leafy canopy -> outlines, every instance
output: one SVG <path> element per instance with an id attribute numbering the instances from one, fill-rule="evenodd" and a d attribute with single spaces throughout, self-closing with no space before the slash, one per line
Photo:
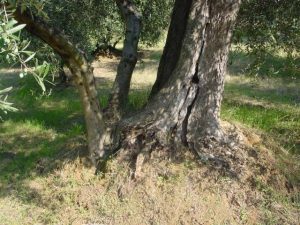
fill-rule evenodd
<path id="1" fill-rule="evenodd" d="M 280 68 L 283 69 L 290 69 L 290 75 L 299 75 L 300 67 L 300 60 L 299 56 L 300 48 L 300 18 L 299 14 L 300 10 L 300 0 L 244 0 L 239 13 L 234 34 L 234 41 L 237 43 L 242 43 L 246 48 L 247 52 L 254 56 L 254 63 L 250 65 L 252 70 L 256 73 L 263 67 L 268 57 L 272 56 L 275 52 L 282 51 L 287 58 L 288 65 L 283 65 L 287 68 Z"/>

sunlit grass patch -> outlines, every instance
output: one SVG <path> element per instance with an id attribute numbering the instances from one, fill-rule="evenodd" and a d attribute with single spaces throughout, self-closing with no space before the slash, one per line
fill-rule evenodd
<path id="1" fill-rule="evenodd" d="M 8 120 L 3 123 L 0 128 L 1 131 L 0 136 L 0 144 L 1 142 L 0 149 L 2 151 L 8 151 L 16 153 L 23 152 L 27 153 L 33 152 L 39 143 L 47 140 L 54 140 L 58 133 L 51 129 L 46 129 L 43 124 L 38 121 L 31 121 L 27 120 L 21 121 L 16 122 L 11 120 Z"/>
<path id="2" fill-rule="evenodd" d="M 1 163 L 0 167 L 1 171 L 0 176 L 0 180 L 7 181 L 14 179 L 23 179 L 34 174 L 40 160 L 44 158 L 52 158 L 60 152 L 69 151 L 65 147 L 66 141 L 84 134 L 85 130 L 79 99 L 72 89 L 67 89 L 60 93 L 56 93 L 50 96 L 44 96 L 34 99 L 27 99 L 19 96 L 15 96 L 15 100 L 19 103 L 19 112 L 13 114 L 9 114 L 7 119 L 0 124 L 0 157 Z"/>
<path id="3" fill-rule="evenodd" d="M 264 54 L 260 55 L 251 54 L 251 50 L 249 53 L 246 49 L 246 46 L 239 44 L 233 44 L 229 56 L 229 73 L 233 75 L 247 74 L 247 75 L 251 74 L 253 76 L 260 78 L 288 78 L 300 79 L 300 56 L 299 52 L 294 52 L 290 55 L 283 49 L 276 49 L 278 50 L 271 49 L 267 50 Z"/>
<path id="4" fill-rule="evenodd" d="M 0 142 L 0 157 L 1 163 L 0 167 L 1 171 L 0 176 L 0 180 L 4 178 L 8 179 L 21 177 L 29 175 L 32 169 L 36 166 L 37 162 L 40 158 L 53 156 L 59 149 L 62 144 L 65 135 L 56 132 L 55 130 L 46 128 L 43 124 L 38 121 L 33 121 L 25 120 L 16 122 L 11 120 L 7 120 L 1 125 Z"/>
<path id="5" fill-rule="evenodd" d="M 174 218 L 179 217 L 185 208 L 194 209 L 193 203 L 200 203 L 209 222 L 212 214 L 225 218 L 231 215 L 228 211 L 233 207 L 239 210 L 236 214 L 244 224 L 248 224 L 248 216 L 252 213 L 241 206 L 227 205 L 226 196 L 221 196 L 223 186 L 214 188 L 215 182 L 205 180 L 206 172 L 202 174 L 197 172 L 188 175 L 198 166 L 194 158 L 188 159 L 181 164 L 149 165 L 149 170 L 155 169 L 162 170 L 147 173 L 148 184 L 138 184 L 134 187 L 130 179 L 131 175 L 115 160 L 111 160 L 107 163 L 114 168 L 103 177 L 94 175 L 94 169 L 86 167 L 79 155 L 79 151 L 87 152 L 85 137 L 86 132 L 80 99 L 75 87 L 52 87 L 51 95 L 41 95 L 39 87 L 31 81 L 24 86 L 18 84 L 20 78 L 16 77 L 2 80 L 9 84 L 17 83 L 10 97 L 19 108 L 19 112 L 7 114 L 4 122 L 0 123 L 0 223 L 9 224 L 80 224 L 97 222 L 105 224 L 103 218 L 112 223 L 109 219 L 113 217 L 122 223 L 135 224 L 143 224 L 146 210 L 154 217 L 167 214 L 166 224 L 177 224 Z M 243 127 L 261 135 L 263 141 L 266 134 L 272 141 L 281 147 L 300 155 L 299 148 L 300 121 L 299 104 L 299 81 L 275 78 L 255 79 L 244 76 L 243 68 L 249 62 L 245 55 L 237 55 L 229 71 L 236 75 L 227 80 L 222 108 L 222 119 L 239 122 Z M 138 62 L 133 78 L 127 109 L 128 114 L 134 114 L 146 104 L 156 73 L 162 47 L 146 52 L 146 58 Z M 102 108 L 107 106 L 109 98 L 109 91 L 112 85 L 118 60 L 106 59 L 95 64 L 95 71 L 100 104 Z M 276 201 L 281 202 L 285 200 L 270 191 L 269 185 L 260 186 L 257 180 L 256 188 L 261 192 L 271 196 L 262 209 L 255 205 L 256 210 L 266 210 L 266 220 L 270 224 L 281 223 L 268 208 Z M 286 169 L 289 178 L 299 185 L 299 167 L 286 156 L 286 161 L 278 160 L 280 168 Z M 236 189 L 231 186 L 234 181 L 227 177 L 222 182 L 230 182 L 230 192 Z M 206 181 L 208 185 L 206 191 L 201 190 Z M 258 143 L 266 146 L 270 150 L 274 150 L 266 143 Z M 286 203 L 292 205 L 288 194 Z M 298 207 L 299 199 L 292 203 Z M 224 224 L 215 221 L 207 224 Z M 195 178 L 200 180 L 194 183 L 190 181 Z M 198 210 L 194 210 L 196 215 L 200 215 Z M 175 208 L 173 202 L 179 203 Z M 185 221 L 192 225 L 193 221 Z M 57 160 L 62 163 L 55 164 Z M 202 218 L 200 222 L 206 221 Z"/>
<path id="6" fill-rule="evenodd" d="M 132 90 L 129 95 L 129 102 L 127 106 L 128 110 L 134 111 L 137 110 L 141 109 L 147 102 L 151 90 L 150 88 L 146 88 L 144 89 Z"/>
<path id="7" fill-rule="evenodd" d="M 236 121 L 240 122 L 254 128 L 257 128 L 276 139 L 281 145 L 291 152 L 294 153 L 300 154 L 300 95 L 298 86 L 299 80 L 257 79 L 249 78 L 242 76 L 240 77 L 233 77 L 227 80 L 225 87 L 225 98 L 222 105 L 222 117 L 227 120 Z"/>

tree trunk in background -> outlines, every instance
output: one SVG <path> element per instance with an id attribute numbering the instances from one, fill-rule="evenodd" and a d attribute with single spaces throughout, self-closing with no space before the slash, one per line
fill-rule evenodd
<path id="1" fill-rule="evenodd" d="M 138 56 L 137 52 L 138 48 L 138 43 L 141 29 L 141 25 L 140 16 L 133 5 L 130 0 L 115 0 L 120 10 L 126 26 L 126 32 L 121 60 L 118 66 L 117 73 L 114 83 L 111 95 L 109 106 L 110 114 L 111 112 L 115 118 L 120 118 L 121 114 L 121 109 L 127 101 L 130 87 L 131 77 L 137 61 Z"/>
<path id="2" fill-rule="evenodd" d="M 151 98 L 160 91 L 160 90 L 166 83 L 170 77 L 177 64 L 181 51 L 182 44 L 186 29 L 187 24 L 187 20 L 191 8 L 192 0 L 176 0 L 174 6 L 170 25 L 166 42 L 162 56 L 159 64 L 156 81 L 153 86 L 150 94 L 150 98 Z"/>
<path id="3" fill-rule="evenodd" d="M 154 97 L 145 110 L 137 119 L 139 121 L 150 121 L 144 117 L 145 113 L 152 121 L 147 129 L 156 134 L 157 139 L 162 143 L 168 144 L 173 143 L 200 150 L 202 141 L 205 139 L 223 140 L 223 133 L 219 121 L 225 73 L 231 38 L 232 30 L 238 9 L 240 4 L 240 0 L 193 0 L 188 17 L 181 21 L 182 24 L 187 24 L 185 34 L 182 41 L 182 47 L 179 51 L 180 55 L 170 77 L 162 89 Z M 186 3 L 185 8 L 189 8 L 189 1 L 182 1 Z M 183 7 L 183 5 L 179 4 L 175 7 Z M 173 38 L 167 41 L 172 42 Z M 172 43 L 167 43 L 168 47 Z M 179 10 L 175 8 L 174 11 Z"/>
<path id="4" fill-rule="evenodd" d="M 104 156 L 104 150 L 105 128 L 98 100 L 92 68 L 85 58 L 81 51 L 77 49 L 74 45 L 67 40 L 67 38 L 58 31 L 48 26 L 45 22 L 34 16 L 29 11 L 21 12 L 21 8 L 17 8 L 14 14 L 14 18 L 21 24 L 26 24 L 26 29 L 32 34 L 38 37 L 50 46 L 58 54 L 59 54 L 72 73 L 75 83 L 79 91 L 81 100 L 83 107 L 87 131 L 87 139 L 91 158 L 95 161 Z"/>

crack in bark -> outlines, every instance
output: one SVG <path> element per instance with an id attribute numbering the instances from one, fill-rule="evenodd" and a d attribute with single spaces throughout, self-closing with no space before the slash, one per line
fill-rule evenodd
<path id="1" fill-rule="evenodd" d="M 202 36 L 201 45 L 199 56 L 197 61 L 195 73 L 192 78 L 191 81 L 190 87 L 188 88 L 185 100 L 186 101 L 193 87 L 196 86 L 196 92 L 190 105 L 187 106 L 187 111 L 182 123 L 181 140 L 184 146 L 188 147 L 189 144 L 188 143 L 187 137 L 188 131 L 188 121 L 191 114 L 191 112 L 199 94 L 199 80 L 198 73 L 200 62 L 202 59 L 202 57 L 204 52 L 206 33 L 207 27 L 209 23 L 206 23 L 204 28 L 202 32 Z M 178 111 L 181 112 L 181 111 L 182 110 Z"/>
<path id="2" fill-rule="evenodd" d="M 187 112 L 185 117 L 182 123 L 182 129 L 181 136 L 181 140 L 184 145 L 184 146 L 188 147 L 187 135 L 188 131 L 187 129 L 188 125 L 188 120 L 191 113 L 193 107 L 198 96 L 199 92 L 199 87 L 197 87 L 195 96 L 192 102 L 187 108 Z"/>

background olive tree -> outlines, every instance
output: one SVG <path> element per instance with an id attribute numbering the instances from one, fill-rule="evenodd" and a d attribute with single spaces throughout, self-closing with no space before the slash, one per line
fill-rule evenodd
<path id="1" fill-rule="evenodd" d="M 234 34 L 234 43 L 242 44 L 248 54 L 254 58 L 253 62 L 249 66 L 249 71 L 253 74 L 261 75 L 263 74 L 272 75 L 281 71 L 284 72 L 288 72 L 292 76 L 299 76 L 300 67 L 299 69 L 300 61 L 299 53 L 300 47 L 300 18 L 299 14 L 300 10 L 300 0 L 243 0 L 240 11 L 238 16 Z M 267 64 L 267 59 L 281 51 L 286 59 L 287 59 L 283 65 L 277 65 L 277 68 L 273 68 L 274 65 Z"/>
<path id="2" fill-rule="evenodd" d="M 99 47 L 115 46 L 115 43 L 121 43 L 124 37 L 125 28 L 118 8 L 115 1 L 107 0 L 85 0 L 81 1 L 73 0 L 66 0 L 62 1 L 58 0 L 49 0 L 45 2 L 44 9 L 46 15 L 47 22 L 61 30 L 67 35 L 72 42 L 77 44 L 88 56 Z M 133 3 L 137 8 L 141 15 L 142 21 L 142 28 L 140 40 L 141 43 L 149 46 L 153 45 L 160 41 L 163 34 L 164 34 L 169 23 L 173 0 L 162 1 L 160 0 L 149 1 L 143 0 L 134 0 Z"/>
<path id="3" fill-rule="evenodd" d="M 29 74 L 32 75 L 39 85 L 43 92 L 47 91 L 44 82 L 46 77 L 50 71 L 50 65 L 45 61 L 41 62 L 35 57 L 37 52 L 29 50 L 29 47 L 31 43 L 28 39 L 23 37 L 20 32 L 25 28 L 25 24 L 18 24 L 16 20 L 13 18 L 13 14 L 14 10 L 6 7 L 4 3 L 6 1 L 1 1 L 2 5 L 3 4 L 0 10 L 0 66 L 5 65 L 11 65 L 11 67 L 18 67 L 20 70 L 19 75 L 21 79 Z M 3 90 L 0 90 L 0 112 L 5 113 L 9 111 L 17 111 L 17 109 L 11 105 L 14 105 L 7 101 L 7 95 L 12 89 L 12 87 L 8 87 Z M 34 1 L 24 1 L 21 7 L 26 7 L 30 5 L 37 10 L 41 6 Z M 30 69 L 33 65 L 35 69 Z"/>

